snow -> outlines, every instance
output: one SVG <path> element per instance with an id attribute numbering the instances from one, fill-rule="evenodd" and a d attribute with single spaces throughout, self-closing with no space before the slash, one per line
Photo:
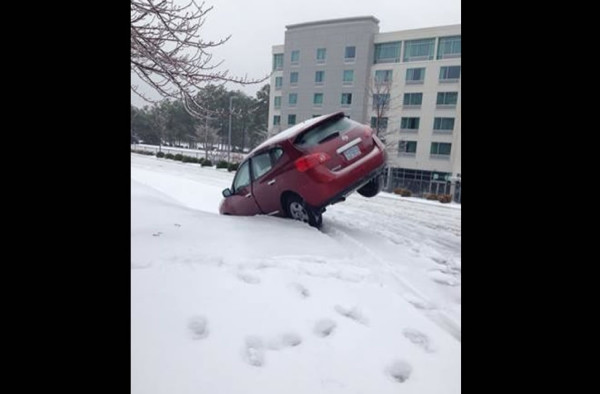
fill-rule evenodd
<path id="1" fill-rule="evenodd" d="M 233 173 L 154 157 L 131 154 L 131 393 L 461 393 L 461 251 L 461 209 L 443 204 L 402 198 L 384 193 L 372 199 L 353 194 L 345 202 L 328 207 L 321 231 L 291 220 L 267 216 L 243 217 L 222 216 L 217 213 L 222 190 L 231 184 Z"/>
<path id="2" fill-rule="evenodd" d="M 299 123 L 287 129 L 276 134 L 252 150 L 251 153 L 261 150 L 264 147 L 268 145 L 286 140 L 294 136 L 297 131 L 304 128 L 312 125 L 332 115 L 332 113 L 313 118 L 310 118 Z"/>

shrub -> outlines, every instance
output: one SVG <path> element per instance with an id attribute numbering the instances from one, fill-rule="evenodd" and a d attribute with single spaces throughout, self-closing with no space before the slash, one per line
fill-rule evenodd
<path id="1" fill-rule="evenodd" d="M 401 195 L 403 197 L 410 197 L 412 194 L 410 190 L 401 188 L 398 188 L 394 190 L 394 193 L 397 194 Z"/>
<path id="2" fill-rule="evenodd" d="M 183 159 L 183 155 L 179 153 L 177 155 L 176 153 L 173 159 L 175 160 L 182 161 Z"/>
<path id="3" fill-rule="evenodd" d="M 433 194 L 427 193 L 423 196 L 428 200 L 438 200 L 438 198 L 439 198 L 437 194 Z"/>
<path id="4" fill-rule="evenodd" d="M 201 164 L 202 168 L 203 167 L 207 166 L 212 167 L 212 162 L 209 160 L 204 160 Z"/>
<path id="5" fill-rule="evenodd" d="M 197 162 L 201 164 L 203 163 L 205 159 L 201 157 L 199 158 L 198 158 Z"/>
<path id="6" fill-rule="evenodd" d="M 229 163 L 228 170 L 229 172 L 236 171 L 237 171 L 238 167 L 239 167 L 239 163 Z"/>
<path id="7" fill-rule="evenodd" d="M 160 151 L 161 152 L 157 152 L 156 156 L 159 158 L 163 158 L 165 156 L 164 152 Z"/>
<path id="8" fill-rule="evenodd" d="M 224 160 L 221 160 L 217 163 L 216 168 L 228 168 L 229 164 L 228 162 Z"/>
<path id="9" fill-rule="evenodd" d="M 174 155 L 170 153 L 167 153 L 165 156 L 166 159 L 173 159 L 174 157 Z"/>
<path id="10" fill-rule="evenodd" d="M 192 163 L 198 163 L 198 159 L 194 157 L 184 155 L 182 159 L 183 162 Z"/>
<path id="11" fill-rule="evenodd" d="M 438 201 L 442 203 L 450 203 L 452 200 L 452 196 L 449 194 L 443 194 L 438 196 Z"/>

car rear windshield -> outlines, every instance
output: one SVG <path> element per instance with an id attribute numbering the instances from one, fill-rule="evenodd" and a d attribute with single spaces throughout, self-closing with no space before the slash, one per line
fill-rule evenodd
<path id="1" fill-rule="evenodd" d="M 301 147 L 311 147 L 335 138 L 360 124 L 345 117 L 336 117 L 327 120 L 302 134 L 295 139 L 295 144 Z"/>

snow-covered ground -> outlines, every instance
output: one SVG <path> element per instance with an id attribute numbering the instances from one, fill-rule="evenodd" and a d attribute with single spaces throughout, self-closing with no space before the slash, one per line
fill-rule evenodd
<path id="1" fill-rule="evenodd" d="M 153 157 L 131 154 L 131 367 L 132 393 L 366 393 L 461 393 L 461 206 L 447 205 L 382 193 L 371 200 L 355 194 L 342 203 L 327 208 L 320 231 L 299 222 L 268 216 L 244 217 L 219 216 L 218 209 L 222 189 L 229 187 L 234 173 Z"/>

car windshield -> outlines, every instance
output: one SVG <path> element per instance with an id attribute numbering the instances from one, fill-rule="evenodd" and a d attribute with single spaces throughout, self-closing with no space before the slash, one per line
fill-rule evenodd
<path id="1" fill-rule="evenodd" d="M 330 119 L 303 134 L 299 136 L 295 143 L 299 146 L 304 147 L 311 147 L 327 141 L 338 136 L 359 124 L 345 117 L 337 118 Z"/>
<path id="2" fill-rule="evenodd" d="M 250 179 L 249 162 L 247 161 L 243 163 L 237 172 L 235 178 L 233 182 L 233 192 L 236 193 L 242 188 L 250 184 Z"/>

